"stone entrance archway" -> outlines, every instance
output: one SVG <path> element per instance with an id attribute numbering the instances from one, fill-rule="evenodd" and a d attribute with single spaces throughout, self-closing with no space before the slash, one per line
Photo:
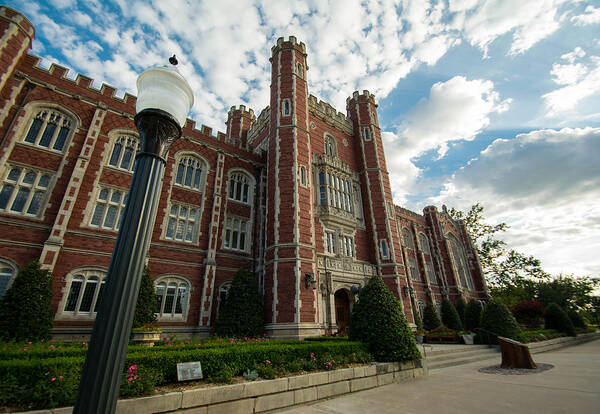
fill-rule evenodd
<path id="1" fill-rule="evenodd" d="M 349 295 L 346 289 L 339 289 L 334 295 L 336 318 L 338 329 L 338 335 L 347 335 L 350 322 L 350 300 Z"/>

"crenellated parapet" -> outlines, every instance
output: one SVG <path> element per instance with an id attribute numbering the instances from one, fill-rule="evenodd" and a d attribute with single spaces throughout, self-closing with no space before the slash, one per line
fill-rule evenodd
<path id="1" fill-rule="evenodd" d="M 279 37 L 276 44 L 271 48 L 273 56 L 281 49 L 286 48 L 293 48 L 303 53 L 306 57 L 306 45 L 302 42 L 297 42 L 296 36 L 289 36 L 289 39 L 287 40 L 283 37 Z"/>
<path id="2" fill-rule="evenodd" d="M 256 140 L 269 125 L 270 117 L 270 107 L 268 106 L 263 109 L 259 115 L 252 124 L 249 129 L 247 133 L 247 140 L 249 147 L 253 147 L 258 148 L 262 142 L 257 142 Z"/>
<path id="3" fill-rule="evenodd" d="M 333 106 L 326 102 L 320 100 L 312 94 L 308 98 L 309 110 L 311 114 L 329 124 L 345 132 L 349 135 L 353 135 L 353 128 L 352 121 L 346 117 L 346 115 L 336 110 Z"/>
<path id="4" fill-rule="evenodd" d="M 363 91 L 362 95 L 359 91 L 354 91 L 351 97 L 348 97 L 346 101 L 348 106 L 349 105 L 351 101 L 369 102 L 377 106 L 376 102 L 375 95 L 371 93 L 367 90 L 363 90 Z"/>

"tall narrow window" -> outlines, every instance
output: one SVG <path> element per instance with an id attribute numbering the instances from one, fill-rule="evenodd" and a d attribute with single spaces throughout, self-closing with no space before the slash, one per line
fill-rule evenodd
<path id="1" fill-rule="evenodd" d="M 473 289 L 474 288 L 472 279 L 469 272 L 465 254 L 461 243 L 451 234 L 450 234 L 449 238 L 452 252 L 462 286 L 465 288 Z"/>
<path id="2" fill-rule="evenodd" d="M 300 183 L 302 186 L 306 186 L 307 184 L 307 183 L 306 176 L 307 178 L 306 172 L 306 168 L 305 166 L 301 166 L 300 169 Z"/>
<path id="3" fill-rule="evenodd" d="M 419 241 L 422 252 L 429 255 L 430 253 L 429 244 L 428 239 L 426 235 L 422 233 L 419 233 Z"/>
<path id="4" fill-rule="evenodd" d="M 421 280 L 420 275 L 415 257 L 410 257 L 410 255 L 408 259 L 411 278 L 412 280 L 419 281 Z"/>
<path id="5" fill-rule="evenodd" d="M 426 265 L 426 266 L 429 282 L 432 284 L 437 284 L 437 280 L 434 268 L 431 262 L 427 262 Z"/>
<path id="6" fill-rule="evenodd" d="M 244 203 L 248 203 L 250 198 L 251 192 L 253 189 L 250 184 L 251 182 L 248 176 L 243 173 L 237 172 L 232 174 L 231 175 L 229 180 L 228 197 L 229 199 L 242 202 Z"/>
<path id="7" fill-rule="evenodd" d="M 35 216 L 41 211 L 43 202 L 51 180 L 51 175 L 27 168 L 13 167 L 9 171 L 3 183 L 0 192 L 0 209 L 8 212 L 26 215 Z"/>
<path id="8" fill-rule="evenodd" d="M 330 135 L 326 134 L 325 137 L 325 154 L 328 156 L 333 157 L 337 155 L 337 144 L 335 138 Z"/>
<path id="9" fill-rule="evenodd" d="M 325 232 L 324 243 L 324 248 L 325 252 L 332 254 L 336 254 L 336 239 L 335 232 L 327 231 Z"/>
<path id="10" fill-rule="evenodd" d="M 73 121 L 61 112 L 45 108 L 39 110 L 32 121 L 24 140 L 24 142 L 34 145 L 50 149 L 55 151 L 62 152 L 73 127 Z"/>
<path id="11" fill-rule="evenodd" d="M 234 217 L 229 217 L 225 222 L 225 230 L 224 247 L 228 249 L 243 251 L 247 251 L 250 243 L 249 236 L 249 228 L 247 219 L 245 219 Z"/>
<path id="12" fill-rule="evenodd" d="M 291 107 L 290 100 L 286 98 L 286 99 L 283 100 L 282 105 L 282 115 L 285 116 L 290 116 L 291 112 Z"/>
<path id="13" fill-rule="evenodd" d="M 198 229 L 199 215 L 200 211 L 199 208 L 181 205 L 173 203 L 169 210 L 168 220 L 165 238 L 170 240 L 181 241 L 188 243 L 196 243 L 198 236 Z"/>
<path id="14" fill-rule="evenodd" d="M 0 259 L 0 300 L 3 296 L 10 285 L 13 279 L 17 275 L 17 270 L 16 266 L 9 262 L 10 261 Z"/>
<path id="15" fill-rule="evenodd" d="M 354 246 L 354 238 L 349 236 L 343 236 L 342 240 L 343 242 L 343 247 L 342 245 L 343 251 L 345 256 L 350 257 L 354 257 L 355 253 Z"/>
<path id="16" fill-rule="evenodd" d="M 303 69 L 302 64 L 298 63 L 297 65 L 296 72 L 298 76 L 302 77 L 303 75 Z"/>
<path id="17" fill-rule="evenodd" d="M 99 191 L 90 224 L 92 226 L 115 231 L 119 229 L 122 216 L 127 200 L 127 194 L 124 190 L 107 188 L 101 188 Z"/>
<path id="18" fill-rule="evenodd" d="M 190 156 L 186 156 L 180 158 L 177 164 L 177 168 L 175 181 L 176 185 L 195 190 L 202 190 L 202 186 L 203 162 L 197 158 Z"/>
<path id="19" fill-rule="evenodd" d="M 121 135 L 115 140 L 109 161 L 109 165 L 128 171 L 132 171 L 134 167 L 136 154 L 140 151 L 139 140 L 133 136 Z"/>
<path id="20" fill-rule="evenodd" d="M 319 187 L 320 201 L 320 205 L 326 205 L 327 203 L 327 193 L 325 181 L 325 173 L 321 171 L 319 173 Z"/>
<path id="21" fill-rule="evenodd" d="M 366 141 L 370 141 L 371 139 L 371 135 L 370 130 L 367 126 L 365 129 L 364 127 L 364 137 Z"/>
<path id="22" fill-rule="evenodd" d="M 105 274 L 97 271 L 89 271 L 83 270 L 75 273 L 71 280 L 66 300 L 62 309 L 64 313 L 76 315 L 94 316 L 98 309 L 101 302 L 105 283 Z"/>
<path id="23" fill-rule="evenodd" d="M 380 240 L 380 245 L 381 255 L 383 259 L 387 259 L 389 258 L 389 254 L 387 242 L 386 240 Z"/>
<path id="24" fill-rule="evenodd" d="M 412 233 L 406 228 L 404 227 L 402 230 L 403 241 L 406 248 L 409 249 L 414 250 L 414 245 Z"/>

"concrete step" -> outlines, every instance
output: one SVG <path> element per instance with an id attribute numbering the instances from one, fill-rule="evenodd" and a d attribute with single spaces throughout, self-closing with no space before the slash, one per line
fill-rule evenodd
<path id="1" fill-rule="evenodd" d="M 439 355 L 443 355 L 460 353 L 471 352 L 477 350 L 483 350 L 492 349 L 487 345 L 444 345 L 432 344 L 434 345 L 425 344 L 424 346 L 426 347 L 425 352 L 428 358 Z M 423 345 L 418 346 L 421 348 Z M 423 352 L 422 348 L 421 350 L 422 354 Z"/>
<path id="2" fill-rule="evenodd" d="M 499 350 L 492 348 L 486 348 L 484 349 L 480 349 L 460 352 L 441 354 L 436 354 L 432 356 L 429 354 L 427 354 L 427 361 L 430 363 L 435 363 L 443 361 L 462 359 L 483 355 L 497 355 Z"/>
<path id="3" fill-rule="evenodd" d="M 479 354 L 474 354 L 467 357 L 440 361 L 427 361 L 427 365 L 429 372 L 448 367 L 466 364 L 479 361 L 490 359 L 496 359 L 500 362 L 501 355 L 499 351 L 493 350 L 489 350 L 492 352 L 487 352 Z"/>

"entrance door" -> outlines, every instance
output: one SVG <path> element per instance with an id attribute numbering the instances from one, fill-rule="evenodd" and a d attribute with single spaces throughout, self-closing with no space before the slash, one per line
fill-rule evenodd
<path id="1" fill-rule="evenodd" d="M 338 327 L 338 335 L 348 335 L 348 331 L 350 320 L 350 304 L 348 295 L 347 290 L 341 289 L 336 292 L 334 296 L 335 300 L 336 318 L 337 323 Z"/>

